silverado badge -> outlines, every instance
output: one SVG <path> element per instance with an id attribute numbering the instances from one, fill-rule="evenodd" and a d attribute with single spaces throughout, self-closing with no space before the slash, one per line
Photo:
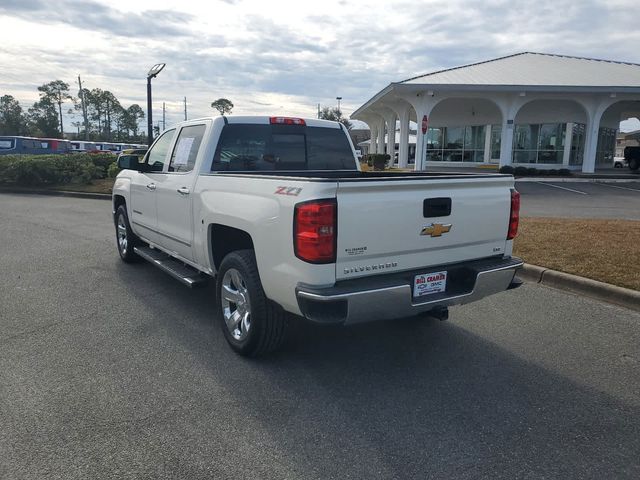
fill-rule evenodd
<path id="1" fill-rule="evenodd" d="M 442 236 L 443 233 L 447 233 L 451 230 L 452 224 L 446 224 L 432 223 L 425 226 L 420 233 L 420 235 L 425 236 L 438 237 Z"/>

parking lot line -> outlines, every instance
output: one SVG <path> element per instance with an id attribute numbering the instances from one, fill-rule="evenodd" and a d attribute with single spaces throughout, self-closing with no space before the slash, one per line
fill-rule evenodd
<path id="1" fill-rule="evenodd" d="M 614 185 L 603 183 L 597 182 L 593 182 L 597 185 L 603 186 L 611 188 L 615 188 L 625 190 L 637 192 L 640 192 L 640 189 L 629 188 L 627 187 L 622 187 Z"/>
<path id="2" fill-rule="evenodd" d="M 572 189 L 551 184 L 543 182 L 536 182 L 536 183 L 544 185 L 551 187 L 560 189 L 584 195 L 589 195 L 585 192 L 584 192 L 577 190 Z"/>

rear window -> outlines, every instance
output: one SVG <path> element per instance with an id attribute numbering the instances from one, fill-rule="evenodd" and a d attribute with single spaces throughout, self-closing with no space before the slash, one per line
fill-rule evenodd
<path id="1" fill-rule="evenodd" d="M 285 125 L 232 124 L 224 126 L 212 165 L 212 171 L 255 171 L 278 170 L 357 170 L 351 147 L 345 134 L 341 129 Z"/>

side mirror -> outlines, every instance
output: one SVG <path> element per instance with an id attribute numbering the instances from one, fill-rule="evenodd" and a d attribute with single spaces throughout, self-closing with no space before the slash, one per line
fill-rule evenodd
<path id="1" fill-rule="evenodd" d="M 118 157 L 117 163 L 119 168 L 122 169 L 139 170 L 140 168 L 139 159 L 137 155 L 122 155 Z"/>

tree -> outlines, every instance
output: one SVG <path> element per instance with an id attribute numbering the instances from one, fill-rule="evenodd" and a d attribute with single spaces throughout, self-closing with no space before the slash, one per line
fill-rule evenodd
<path id="1" fill-rule="evenodd" d="M 102 119 L 104 112 L 104 90 L 97 88 L 90 90 L 85 90 L 84 95 L 87 106 L 89 120 L 97 122 L 97 128 L 94 129 L 97 133 L 97 138 L 101 139 L 103 135 L 103 126 Z M 91 130 L 95 127 L 90 126 L 89 130 Z"/>
<path id="2" fill-rule="evenodd" d="M 47 100 L 47 101 L 58 105 L 60 132 L 61 136 L 64 132 L 62 110 L 62 105 L 65 100 L 73 100 L 73 97 L 69 93 L 69 85 L 65 82 L 61 80 L 55 80 L 39 87 L 41 100 Z"/>
<path id="3" fill-rule="evenodd" d="M 332 121 L 336 121 L 342 123 L 350 131 L 353 127 L 352 123 L 347 119 L 342 116 L 342 111 L 335 107 L 334 108 L 328 107 L 323 107 L 319 114 L 319 118 Z"/>
<path id="4" fill-rule="evenodd" d="M 0 135 L 21 135 L 26 133 L 26 119 L 22 108 L 17 100 L 12 95 L 5 95 L 0 98 Z"/>
<path id="5" fill-rule="evenodd" d="M 127 132 L 131 131 L 134 138 L 138 137 L 139 121 L 145 118 L 145 114 L 142 108 L 137 104 L 133 104 L 125 110 L 124 121 L 124 127 L 127 131 Z"/>
<path id="6" fill-rule="evenodd" d="M 109 91 L 103 91 L 101 100 L 102 100 L 104 111 L 104 128 L 107 141 L 112 141 L 112 133 L 111 135 L 113 116 L 118 110 L 122 108 L 119 102 L 115 96 Z"/>
<path id="7" fill-rule="evenodd" d="M 59 133 L 58 113 L 56 111 L 56 105 L 50 98 L 44 97 L 39 101 L 34 103 L 28 112 L 28 118 L 32 135 L 44 137 L 57 137 Z"/>
<path id="8" fill-rule="evenodd" d="M 227 113 L 231 113 L 232 109 L 234 108 L 234 104 L 226 98 L 220 98 L 215 101 L 211 103 L 211 107 L 215 109 L 219 112 L 221 116 L 225 115 Z"/>

